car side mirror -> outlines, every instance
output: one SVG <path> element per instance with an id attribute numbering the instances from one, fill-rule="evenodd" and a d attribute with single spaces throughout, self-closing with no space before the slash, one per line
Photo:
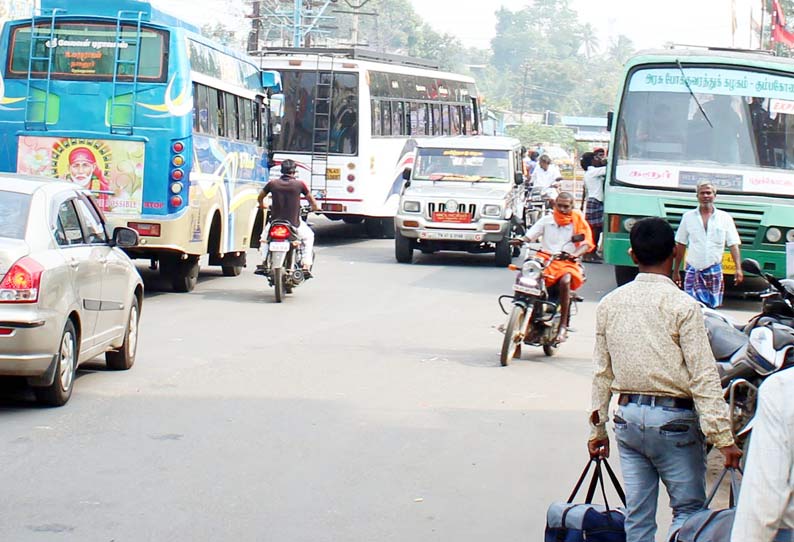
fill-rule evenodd
<path id="1" fill-rule="evenodd" d="M 519 186 L 523 184 L 524 181 L 523 176 L 521 172 L 515 172 L 514 177 L 514 181 L 515 185 Z"/>
<path id="2" fill-rule="evenodd" d="M 411 176 L 412 170 L 411 168 L 405 168 L 402 174 L 402 178 L 407 181 L 410 180 Z"/>
<path id="3" fill-rule="evenodd" d="M 581 234 L 576 234 L 571 237 L 571 242 L 577 243 L 585 240 L 585 235 L 580 233 Z"/>
<path id="4" fill-rule="evenodd" d="M 116 227 L 114 230 L 112 239 L 113 245 L 123 248 L 132 247 L 138 245 L 139 241 L 139 233 L 133 229 L 126 227 Z"/>
<path id="5" fill-rule="evenodd" d="M 744 259 L 741 263 L 741 269 L 746 272 L 757 275 L 762 275 L 762 271 L 760 265 L 756 260 L 747 258 L 749 259 Z"/>

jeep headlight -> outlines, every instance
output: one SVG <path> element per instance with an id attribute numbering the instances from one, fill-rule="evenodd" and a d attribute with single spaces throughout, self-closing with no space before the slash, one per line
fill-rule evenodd
<path id="1" fill-rule="evenodd" d="M 403 204 L 403 210 L 407 212 L 420 212 L 420 203 L 417 201 L 405 201 Z"/>
<path id="2" fill-rule="evenodd" d="M 502 209 L 500 205 L 491 204 L 483 206 L 483 213 L 482 211 L 483 216 L 499 217 L 502 213 Z"/>

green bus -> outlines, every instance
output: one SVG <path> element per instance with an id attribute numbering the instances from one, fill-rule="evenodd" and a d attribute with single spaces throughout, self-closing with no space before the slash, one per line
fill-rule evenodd
<path id="1" fill-rule="evenodd" d="M 606 178 L 603 250 L 605 262 L 615 266 L 616 281 L 620 285 L 632 279 L 637 272 L 628 254 L 630 229 L 637 219 L 650 216 L 664 217 L 676 229 L 684 212 L 696 207 L 695 186 L 700 179 L 710 179 L 717 189 L 716 206 L 732 215 L 742 240 L 742 256 L 757 259 L 764 270 L 778 276 L 786 276 L 786 242 L 794 242 L 794 60 L 760 52 L 730 50 L 672 48 L 640 53 L 627 62 L 616 110 L 609 119 L 611 133 L 610 160 Z M 725 275 L 735 273 L 728 252 L 722 262 Z"/>

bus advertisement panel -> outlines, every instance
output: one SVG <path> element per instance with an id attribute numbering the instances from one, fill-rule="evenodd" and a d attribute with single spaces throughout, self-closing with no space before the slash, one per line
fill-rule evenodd
<path id="1" fill-rule="evenodd" d="M 646 216 L 662 216 L 676 228 L 684 212 L 696 207 L 695 188 L 699 181 L 710 180 L 717 189 L 717 207 L 731 213 L 741 238 L 743 256 L 757 259 L 765 270 L 779 276 L 786 275 L 785 242 L 794 242 L 794 136 L 794 61 L 758 54 L 701 50 L 670 50 L 638 56 L 628 62 L 624 84 L 616 112 L 610 165 L 605 192 L 605 222 L 604 255 L 607 262 L 615 265 L 618 284 L 630 280 L 636 271 L 627 253 L 629 232 L 636 219 Z M 727 275 L 734 272 L 731 265 L 723 270 Z"/>

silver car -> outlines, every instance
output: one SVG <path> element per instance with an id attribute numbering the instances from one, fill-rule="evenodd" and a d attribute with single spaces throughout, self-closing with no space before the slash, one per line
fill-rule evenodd
<path id="1" fill-rule="evenodd" d="M 128 370 L 135 361 L 138 338 L 138 325 L 143 295 L 143 283 L 135 267 L 120 247 L 134 246 L 138 241 L 138 233 L 128 228 L 117 228 L 109 237 L 100 207 L 89 192 L 71 183 L 0 173 L 0 320 L 0 376 L 25 376 L 41 403 L 56 406 L 64 405 L 71 395 L 77 366 L 103 353 L 109 369 Z"/>

